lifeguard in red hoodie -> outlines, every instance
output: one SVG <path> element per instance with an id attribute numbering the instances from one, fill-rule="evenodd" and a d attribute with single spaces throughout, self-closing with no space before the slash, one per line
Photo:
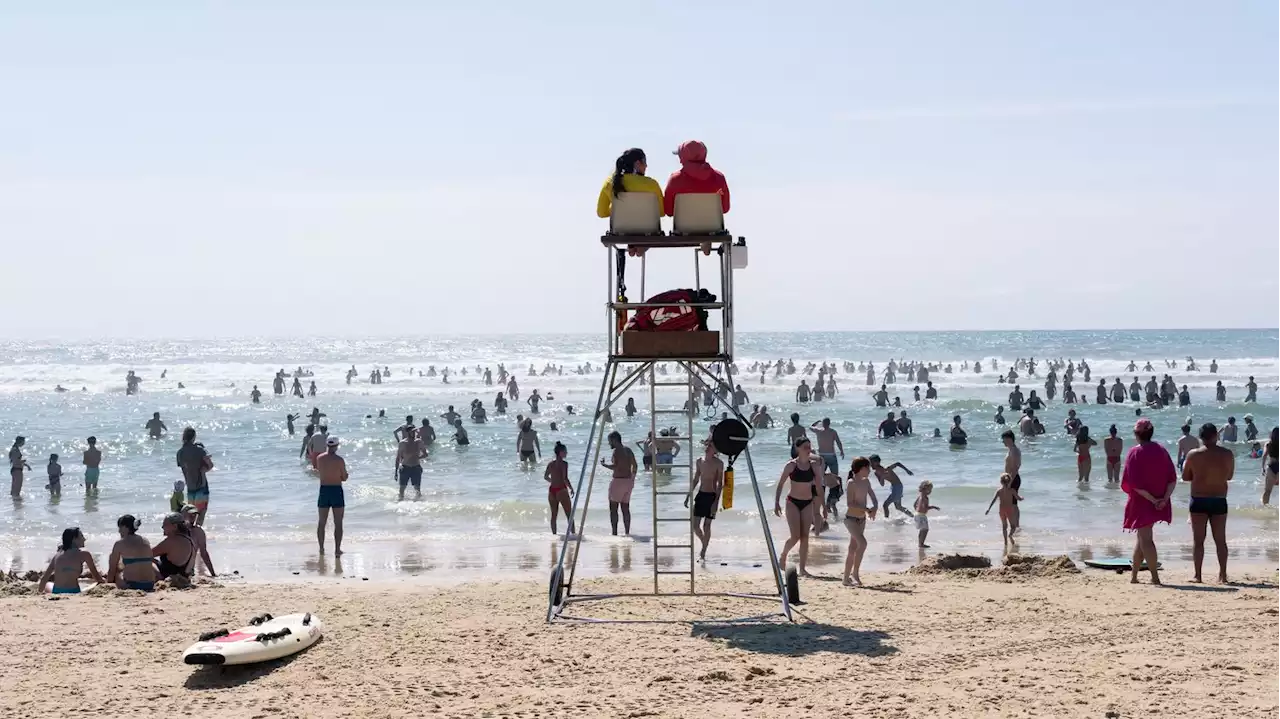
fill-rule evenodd
<path id="1" fill-rule="evenodd" d="M 670 176 L 663 194 L 664 211 L 667 216 L 674 216 L 675 198 L 680 194 L 703 193 L 716 193 L 720 195 L 723 213 L 728 213 L 730 209 L 730 193 L 725 177 L 706 162 L 707 148 L 702 142 L 694 140 L 682 143 L 676 152 L 683 167 Z"/>

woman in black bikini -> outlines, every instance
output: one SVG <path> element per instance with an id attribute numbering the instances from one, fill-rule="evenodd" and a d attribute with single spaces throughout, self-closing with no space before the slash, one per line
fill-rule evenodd
<path id="1" fill-rule="evenodd" d="M 1273 428 L 1263 453 L 1264 479 L 1264 487 L 1262 502 L 1264 506 L 1269 505 L 1273 488 L 1280 482 L 1280 428 Z"/>
<path id="2" fill-rule="evenodd" d="M 190 579 L 196 556 L 195 544 L 190 537 L 190 529 L 180 513 L 170 513 L 163 519 L 162 528 L 165 538 L 152 548 L 152 553 L 156 560 L 156 568 L 160 579 L 169 579 L 175 575 Z"/>
<path id="3" fill-rule="evenodd" d="M 822 477 L 822 464 L 812 462 L 811 448 L 808 438 L 800 438 L 795 441 L 796 457 L 784 466 L 775 495 L 775 515 L 784 516 L 781 500 L 784 484 L 790 479 L 790 487 L 786 503 L 785 514 L 790 534 L 779 555 L 780 568 L 785 573 L 788 552 L 799 543 L 799 574 L 806 577 L 811 576 L 807 571 L 808 534 L 815 521 L 815 512 L 821 505 L 822 494 L 819 483 Z"/>

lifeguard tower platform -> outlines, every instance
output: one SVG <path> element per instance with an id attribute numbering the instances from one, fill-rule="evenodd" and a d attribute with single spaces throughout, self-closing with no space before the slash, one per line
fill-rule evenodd
<path id="1" fill-rule="evenodd" d="M 607 300 L 604 306 L 608 359 L 570 512 L 579 533 L 564 533 L 551 577 L 547 621 L 625 621 L 573 615 L 572 608 L 579 603 L 626 597 L 735 597 L 774 603 L 773 611 L 759 615 L 701 620 L 728 622 L 764 621 L 773 618 L 793 619 L 790 598 L 778 561 L 749 448 L 754 431 L 729 398 L 716 391 L 723 381 L 733 388 L 734 321 L 733 308 L 734 272 L 746 267 L 746 240 L 736 239 L 725 229 L 719 194 L 684 194 L 676 197 L 672 231 L 666 234 L 661 227 L 662 208 L 654 193 L 621 193 L 613 199 L 609 232 L 600 238 L 606 253 Z M 647 481 L 652 513 L 651 553 L 652 591 L 598 594 L 576 592 L 576 567 L 583 536 L 591 532 L 588 515 L 598 472 L 607 487 L 612 473 L 599 463 L 607 432 L 604 414 L 636 386 L 648 385 L 648 429 L 656 440 L 662 428 L 682 425 L 685 432 L 662 439 L 680 443 L 680 451 L 673 462 L 659 463 L 655 452 L 652 476 L 638 475 L 632 505 L 638 504 Z M 684 506 L 704 439 L 712 439 L 719 453 L 727 457 L 726 468 L 741 471 L 740 457 L 748 470 L 735 480 L 735 506 L 750 505 L 758 514 L 774 591 L 764 595 L 699 591 L 692 509 Z M 626 300 L 626 263 L 631 252 L 643 252 L 629 257 L 640 282 L 640 297 L 644 299 L 647 263 L 652 258 L 692 257 L 693 289 L 707 289 L 715 294 L 715 301 L 668 303 L 631 302 Z M 623 318 L 640 309 L 658 312 L 705 311 L 708 326 L 690 331 L 638 331 L 624 327 Z M 731 417 L 718 423 L 712 437 L 694 418 L 702 388 L 710 387 L 716 403 Z M 683 409 L 659 406 L 659 390 L 669 396 L 674 391 L 687 402 Z M 709 289 L 703 286 L 704 261 L 715 282 Z M 658 373 L 658 364 L 675 365 L 674 373 Z"/>

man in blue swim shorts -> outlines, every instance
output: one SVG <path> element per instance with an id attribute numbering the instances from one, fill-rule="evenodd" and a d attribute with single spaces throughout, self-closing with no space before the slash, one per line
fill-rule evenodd
<path id="1" fill-rule="evenodd" d="M 326 453 L 317 458 L 317 466 L 320 482 L 318 501 L 318 517 L 317 534 L 320 554 L 324 554 L 325 531 L 331 511 L 333 515 L 335 556 L 342 555 L 341 546 L 345 508 L 345 499 L 342 485 L 348 478 L 345 461 L 337 452 L 339 441 L 336 436 L 329 436 L 326 440 Z"/>
<path id="2" fill-rule="evenodd" d="M 822 458 L 827 472 L 839 475 L 839 463 L 836 453 L 838 448 L 840 457 L 844 457 L 844 451 L 842 443 L 837 432 L 831 428 L 830 418 L 824 418 L 819 422 L 815 422 L 811 427 L 815 432 L 819 456 Z"/>

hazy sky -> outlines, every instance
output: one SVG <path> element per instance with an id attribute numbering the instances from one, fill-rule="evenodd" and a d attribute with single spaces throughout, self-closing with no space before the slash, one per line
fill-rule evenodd
<path id="1" fill-rule="evenodd" d="M 1277 9 L 1276 2 L 650 2 L 307 2 L 4 3 L 0 10 L 0 303 L 6 315 L 0 336 L 41 337 L 565 331 L 602 331 L 605 259 L 594 197 L 621 149 L 643 147 L 660 182 L 676 167 L 669 151 L 684 139 L 703 139 L 734 192 L 729 227 L 751 243 L 751 267 L 737 275 L 739 330 L 1278 326 Z M 655 258 L 649 290 L 691 283 L 684 256 Z"/>

